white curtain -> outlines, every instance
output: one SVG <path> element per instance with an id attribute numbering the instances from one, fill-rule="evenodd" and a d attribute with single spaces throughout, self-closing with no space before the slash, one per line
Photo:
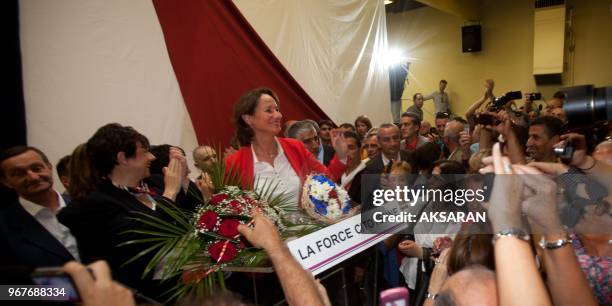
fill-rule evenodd
<path id="1" fill-rule="evenodd" d="M 54 163 L 86 140 L 103 124 L 114 122 L 132 126 L 149 138 L 152 144 L 168 143 L 182 146 L 188 153 L 198 145 L 194 130 L 182 98 L 167 52 L 162 32 L 152 3 L 148 0 L 94 0 L 90 1 L 64 0 L 43 1 L 20 0 L 20 22 L 24 91 L 29 144 L 41 148 Z M 375 123 L 390 121 L 388 71 L 379 58 L 387 44 L 384 6 L 381 1 L 354 0 L 312 1 L 284 0 L 273 1 L 243 0 L 235 2 L 255 29 L 297 80 L 322 108 L 337 122 L 352 121 L 357 115 L 368 114 Z M 56 188 L 62 189 L 56 178 Z"/>
<path id="2" fill-rule="evenodd" d="M 112 122 L 132 126 L 148 137 L 152 144 L 168 143 L 181 146 L 190 152 L 196 145 L 195 133 L 188 115 L 167 53 L 163 36 L 153 5 L 150 0 L 115 0 L 93 1 L 60 0 L 48 1 L 21 0 L 20 5 L 21 44 L 23 64 L 24 93 L 29 144 L 38 147 L 50 156 L 52 163 L 70 152 L 79 144 L 86 141 L 100 126 Z M 55 185 L 61 190 L 60 184 Z"/>
<path id="3" fill-rule="evenodd" d="M 367 114 L 375 124 L 391 121 L 388 73 L 382 57 L 387 47 L 387 37 L 385 11 L 383 0 L 233 0 L 241 12 L 283 64 L 306 91 L 331 118 L 338 123 L 353 122 L 358 115 Z"/>

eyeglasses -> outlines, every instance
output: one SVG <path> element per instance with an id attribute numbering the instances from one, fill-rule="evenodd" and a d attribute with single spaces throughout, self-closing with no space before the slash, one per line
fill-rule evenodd
<path id="1" fill-rule="evenodd" d="M 302 140 L 303 143 L 306 144 L 313 142 L 318 143 L 319 141 L 319 137 L 317 136 L 312 137 L 307 139 Z"/>

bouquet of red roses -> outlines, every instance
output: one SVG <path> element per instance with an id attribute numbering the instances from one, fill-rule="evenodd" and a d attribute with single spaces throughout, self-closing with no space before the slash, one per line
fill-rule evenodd
<path id="1" fill-rule="evenodd" d="M 206 246 L 205 248 L 212 259 L 218 264 L 226 263 L 237 257 L 238 253 L 246 248 L 245 241 L 241 239 L 237 228 L 239 224 L 247 224 L 250 219 L 250 213 L 252 209 L 257 209 L 261 211 L 270 219 L 275 222 L 279 229 L 284 228 L 279 215 L 277 211 L 268 205 L 266 201 L 261 200 L 255 192 L 242 190 L 235 186 L 227 186 L 218 193 L 213 195 L 207 204 L 202 205 L 197 208 L 194 218 L 194 227 L 198 236 L 205 241 Z"/>

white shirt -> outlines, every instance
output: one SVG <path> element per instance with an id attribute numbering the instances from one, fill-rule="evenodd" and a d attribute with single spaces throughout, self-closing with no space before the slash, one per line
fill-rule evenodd
<path id="1" fill-rule="evenodd" d="M 386 166 L 388 165 L 390 161 L 385 155 L 381 153 L 382 155 L 382 159 L 384 166 Z M 394 160 L 395 162 L 400 161 L 401 161 L 401 156 L 399 152 L 398 152 L 397 156 Z"/>
<path id="2" fill-rule="evenodd" d="M 56 213 L 67 205 L 64 200 L 58 192 L 54 190 L 58 198 L 59 204 L 59 209 L 55 212 L 49 208 L 43 206 L 32 202 L 20 196 L 19 201 L 23 208 L 31 215 L 54 237 L 64 246 L 77 261 L 80 261 L 76 240 L 67 227 L 66 227 L 57 220 Z"/>
<path id="3" fill-rule="evenodd" d="M 274 160 L 274 165 L 273 166 L 268 163 L 263 161 L 259 161 L 252 147 L 252 151 L 254 164 L 254 175 L 255 181 L 254 188 L 258 191 L 265 191 L 265 186 L 271 186 L 270 190 L 277 185 L 277 187 L 272 194 L 273 197 L 282 194 L 288 195 L 290 202 L 294 203 L 298 206 L 301 189 L 301 181 L 289 162 L 278 140 L 275 137 L 278 149 L 278 153 Z"/>
<path id="4" fill-rule="evenodd" d="M 357 173 L 362 170 L 366 167 L 366 163 L 370 160 L 367 158 L 363 160 L 362 159 L 359 165 L 353 170 L 349 173 L 343 173 L 342 177 L 341 178 L 341 186 L 345 189 L 346 189 L 348 184 L 352 181 Z"/>

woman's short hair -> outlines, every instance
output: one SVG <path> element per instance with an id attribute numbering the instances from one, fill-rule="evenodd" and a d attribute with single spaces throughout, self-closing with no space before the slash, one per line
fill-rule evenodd
<path id="1" fill-rule="evenodd" d="M 261 87 L 249 91 L 243 94 L 234 105 L 234 110 L 233 119 L 236 129 L 236 137 L 241 146 L 245 146 L 250 145 L 255 133 L 248 124 L 242 118 L 243 115 L 254 115 L 257 106 L 262 95 L 265 94 L 269 95 L 279 104 L 278 96 L 270 89 L 265 87 Z"/>
<path id="2" fill-rule="evenodd" d="M 99 128 L 93 136 L 87 141 L 87 150 L 92 164 L 99 175 L 103 177 L 108 175 L 118 163 L 117 154 L 124 151 L 126 158 L 133 157 L 136 153 L 138 143 L 147 150 L 149 149 L 149 143 L 148 139 L 133 128 L 129 126 L 123 126 L 117 123 L 110 123 Z"/>

